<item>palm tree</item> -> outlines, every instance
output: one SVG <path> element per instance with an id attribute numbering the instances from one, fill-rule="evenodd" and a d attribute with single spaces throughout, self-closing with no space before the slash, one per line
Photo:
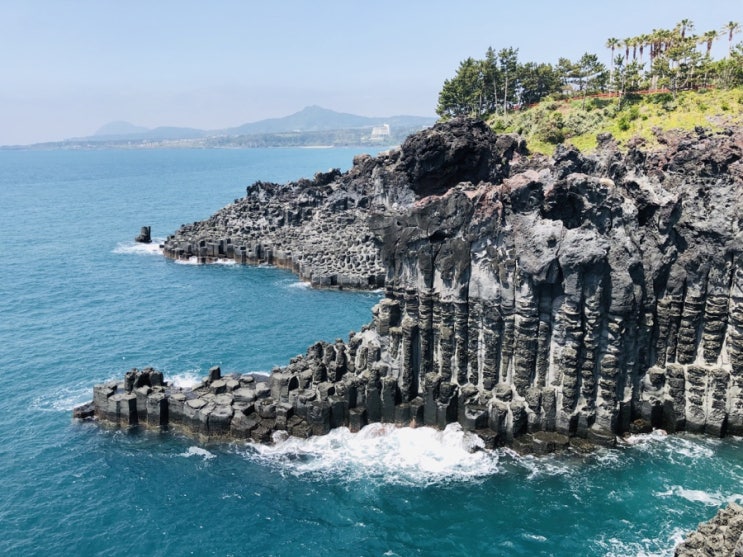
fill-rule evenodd
<path id="1" fill-rule="evenodd" d="M 694 26 L 693 22 L 688 19 L 683 19 L 678 23 L 677 27 L 680 28 L 681 34 L 681 40 L 685 39 L 687 29 L 688 31 L 692 30 Z"/>
<path id="2" fill-rule="evenodd" d="M 732 44 L 733 36 L 741 32 L 741 28 L 740 23 L 731 21 L 723 27 L 723 31 L 728 31 L 729 49 L 729 54 L 732 53 Z"/>
<path id="3" fill-rule="evenodd" d="M 719 32 L 715 30 L 711 30 L 706 32 L 702 35 L 702 39 L 705 44 L 706 42 L 706 55 L 709 59 L 713 42 L 720 36 Z"/>
<path id="4" fill-rule="evenodd" d="M 625 48 L 625 63 L 627 63 L 629 59 L 629 52 L 633 39 L 631 38 L 625 38 L 622 44 Z"/>
<path id="5" fill-rule="evenodd" d="M 613 77 L 615 66 L 615 62 L 614 57 L 615 49 L 620 45 L 620 41 L 616 38 L 608 38 L 605 46 L 611 50 L 611 76 Z"/>
<path id="6" fill-rule="evenodd" d="M 643 61 L 643 55 L 644 49 L 649 43 L 650 39 L 648 35 L 647 34 L 643 34 L 638 37 L 639 46 L 640 62 L 642 65 Z"/>

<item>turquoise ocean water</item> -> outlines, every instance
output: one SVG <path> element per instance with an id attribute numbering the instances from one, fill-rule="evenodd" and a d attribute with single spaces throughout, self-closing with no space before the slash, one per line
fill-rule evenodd
<path id="1" fill-rule="evenodd" d="M 132 240 L 142 225 L 152 225 L 154 237 L 163 238 L 182 223 L 204 218 L 243 193 L 252 180 L 287 181 L 333 167 L 349 168 L 355 149 L 274 149 L 268 150 L 0 151 L 0 555 L 368 555 L 668 555 L 681 536 L 730 500 L 743 501 L 743 440 L 655 434 L 633 438 L 629 445 L 583 457 L 525 458 L 507 452 L 468 452 L 472 440 L 453 427 L 441 432 L 372 426 L 355 435 L 339 429 L 326 437 L 262 447 L 239 444 L 203 444 L 168 432 L 114 431 L 71 420 L 71 407 L 92 398 L 92 384 L 121 376 L 130 368 L 151 365 L 185 385 L 217 363 L 225 372 L 269 371 L 319 339 L 332 340 L 364 325 L 379 294 L 312 291 L 287 272 L 269 268 L 182 265 L 163 259 L 154 247 L 135 246 Z"/>

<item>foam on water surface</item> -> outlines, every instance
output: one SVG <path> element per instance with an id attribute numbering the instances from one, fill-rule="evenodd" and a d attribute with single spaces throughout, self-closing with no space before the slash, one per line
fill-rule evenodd
<path id="1" fill-rule="evenodd" d="M 186 458 L 195 457 L 200 457 L 204 460 L 210 460 L 216 458 L 216 455 L 205 449 L 197 446 L 191 446 L 184 452 L 179 454 L 178 456 Z"/>
<path id="2" fill-rule="evenodd" d="M 71 412 L 74 408 L 90 401 L 92 397 L 92 393 L 89 384 L 77 383 L 79 384 L 45 390 L 33 398 L 31 405 L 32 410 L 44 412 Z"/>
<path id="3" fill-rule="evenodd" d="M 153 238 L 151 243 L 148 244 L 131 241 L 123 242 L 119 242 L 112 251 L 115 254 L 140 255 L 162 255 L 162 250 L 159 246 L 166 240 L 163 238 Z"/>
<path id="4" fill-rule="evenodd" d="M 195 370 L 192 370 L 170 375 L 166 379 L 171 386 L 184 390 L 191 390 L 201 383 L 205 374 L 202 374 Z"/>
<path id="5" fill-rule="evenodd" d="M 427 428 L 401 428 L 388 424 L 370 424 L 357 433 L 352 433 L 346 428 L 339 428 L 326 435 L 302 439 L 288 437 L 280 440 L 273 446 L 251 446 L 246 454 L 279 469 L 283 473 L 301 476 L 330 476 L 342 481 L 360 481 L 371 479 L 391 484 L 423 485 L 454 481 L 463 481 L 486 477 L 499 471 L 499 453 L 483 450 L 481 440 L 475 435 L 464 432 L 458 424 L 451 424 L 443 431 Z"/>

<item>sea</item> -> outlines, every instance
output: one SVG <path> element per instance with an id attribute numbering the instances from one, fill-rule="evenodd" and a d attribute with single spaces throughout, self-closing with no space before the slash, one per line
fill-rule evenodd
<path id="1" fill-rule="evenodd" d="M 313 290 L 288 272 L 270 267 L 182 264 L 163 258 L 157 245 L 136 245 L 133 239 L 146 224 L 160 241 L 184 223 L 203 219 L 245 193 L 245 187 L 257 180 L 284 182 L 334 168 L 348 169 L 360 148 L 313 149 L 36 151 L 0 149 L 0 554 L 14 556 L 477 556 L 670 556 L 676 543 L 730 501 L 743 502 L 743 439 L 654 433 L 632 437 L 617 447 L 586 455 L 520 456 L 508 450 L 480 451 L 476 440 L 453 424 L 443 431 L 371 425 L 354 435 L 344 428 L 311 440 L 283 439 L 272 446 L 198 441 L 170 431 L 116 430 L 71 418 L 72 407 L 91 399 L 93 384 L 122 377 L 128 369 L 154 366 L 175 384 L 194 385 L 215 364 L 225 372 L 270 372 L 317 341 L 342 338 L 371 320 L 371 309 L 382 294 Z"/>

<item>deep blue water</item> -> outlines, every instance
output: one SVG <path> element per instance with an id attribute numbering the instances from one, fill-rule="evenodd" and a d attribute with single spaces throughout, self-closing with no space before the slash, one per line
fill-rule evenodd
<path id="1" fill-rule="evenodd" d="M 71 407 L 92 398 L 92 384 L 117 377 L 132 367 L 153 366 L 182 381 L 201 376 L 215 363 L 228 372 L 267 371 L 306 349 L 314 340 L 343 337 L 366 322 L 379 294 L 314 291 L 303 286 L 293 275 L 273 268 L 179 265 L 131 242 L 141 225 L 152 225 L 154 237 L 164 237 L 185 222 L 204 218 L 243 193 L 252 180 L 287 181 L 333 167 L 349 168 L 354 149 L 276 150 L 0 151 L 0 519 L 0 554 L 7 555 L 563 555 L 668 555 L 681 536 L 730 500 L 743 501 L 743 440 L 654 435 L 634 438 L 635 444 L 585 457 L 522 458 L 507 452 L 467 452 L 468 438 L 452 427 L 445 432 L 371 427 L 354 436 L 343 430 L 308 441 L 289 440 L 274 447 L 199 443 L 171 433 L 113 431 L 70 419 Z"/>

